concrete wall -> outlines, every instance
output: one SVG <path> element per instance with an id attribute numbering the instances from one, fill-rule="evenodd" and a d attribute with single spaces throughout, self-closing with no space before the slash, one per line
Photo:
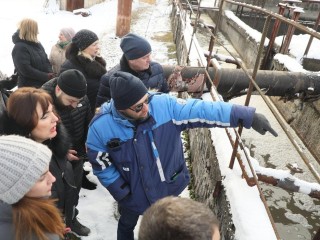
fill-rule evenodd
<path id="1" fill-rule="evenodd" d="M 259 47 L 259 43 L 254 40 L 248 33 L 239 27 L 239 25 L 229 18 L 223 17 L 222 19 L 221 26 L 220 30 L 224 35 L 228 37 L 229 40 L 232 44 L 234 48 L 238 53 L 243 61 L 249 69 L 253 69 L 256 61 L 256 57 L 258 53 Z"/>
<path id="2" fill-rule="evenodd" d="M 223 186 L 220 192 L 215 198 L 213 195 L 217 182 L 221 180 L 220 168 L 216 156 L 215 148 L 212 145 L 210 133 L 209 129 L 193 129 L 189 130 L 190 148 L 190 161 L 192 194 L 197 201 L 203 202 L 211 208 L 216 215 L 220 222 L 221 227 L 220 230 L 222 239 L 234 239 L 235 228 L 232 222 L 232 217 L 230 213 L 230 207 Z"/>
<path id="3" fill-rule="evenodd" d="M 304 12 L 304 13 L 301 14 L 300 19 L 309 20 L 313 20 L 313 21 L 317 18 L 320 8 L 320 3 L 318 2 L 302 2 L 300 3 L 295 3 L 296 6 L 303 8 Z M 278 7 L 278 3 L 283 2 L 282 0 L 263 0 L 265 1 L 259 0 L 261 1 L 253 0 L 243 0 L 239 2 L 243 2 L 254 5 L 257 5 L 275 13 L 278 13 L 279 9 Z M 236 6 L 233 6 L 231 9 L 236 10 Z M 246 9 L 244 9 L 244 11 L 249 11 L 250 13 L 250 10 Z"/>

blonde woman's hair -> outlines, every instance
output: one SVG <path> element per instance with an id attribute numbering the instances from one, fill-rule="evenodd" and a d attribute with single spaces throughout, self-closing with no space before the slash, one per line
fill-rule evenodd
<path id="1" fill-rule="evenodd" d="M 38 31 L 38 24 L 35 20 L 27 18 L 25 18 L 20 22 L 18 27 L 19 31 L 19 37 L 20 39 L 29 41 L 34 42 L 38 42 L 38 40 L 37 36 L 39 32 Z"/>

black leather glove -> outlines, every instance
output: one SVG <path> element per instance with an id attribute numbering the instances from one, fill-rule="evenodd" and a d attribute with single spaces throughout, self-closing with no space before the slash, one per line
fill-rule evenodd
<path id="1" fill-rule="evenodd" d="M 275 131 L 271 126 L 269 122 L 266 117 L 262 114 L 258 113 L 255 113 L 253 119 L 252 125 L 251 126 L 254 130 L 263 135 L 268 131 L 274 136 L 276 137 L 279 135 Z"/>

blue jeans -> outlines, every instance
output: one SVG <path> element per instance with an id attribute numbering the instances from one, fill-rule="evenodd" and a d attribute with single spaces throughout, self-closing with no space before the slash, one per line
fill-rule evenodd
<path id="1" fill-rule="evenodd" d="M 136 225 L 139 218 L 139 215 L 127 209 L 123 208 L 122 209 L 119 205 L 119 212 L 121 216 L 118 222 L 117 236 L 117 240 L 134 240 L 134 229 Z"/>

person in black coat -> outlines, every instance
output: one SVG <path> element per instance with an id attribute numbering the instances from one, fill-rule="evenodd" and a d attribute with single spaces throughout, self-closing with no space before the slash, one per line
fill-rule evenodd
<path id="1" fill-rule="evenodd" d="M 67 60 L 63 63 L 61 67 L 60 74 L 65 71 L 69 69 L 76 69 L 80 71 L 85 76 L 87 83 L 87 96 L 90 102 L 91 110 L 93 114 L 95 112 L 95 108 L 96 98 L 102 75 L 107 72 L 106 67 L 106 63 L 104 59 L 99 55 L 100 51 L 99 44 L 99 39 L 95 33 L 86 29 L 84 29 L 77 32 L 73 38 L 71 43 L 68 47 L 66 51 L 66 56 Z"/>
<path id="2" fill-rule="evenodd" d="M 126 72 L 130 73 L 140 79 L 148 89 L 166 93 L 169 91 L 167 83 L 164 74 L 162 66 L 158 63 L 151 60 L 151 46 L 148 41 L 144 38 L 132 33 L 128 33 L 130 34 L 125 35 L 121 40 L 120 46 L 123 52 L 123 56 L 120 60 L 120 63 L 113 67 L 112 69 L 102 76 L 99 88 L 95 107 L 100 107 L 103 103 L 108 101 L 111 99 L 109 83 L 110 77 L 115 73 L 119 71 Z"/>
<path id="3" fill-rule="evenodd" d="M 66 128 L 68 133 L 71 137 L 71 141 L 72 145 L 68 153 L 67 158 L 71 163 L 72 165 L 75 177 L 75 182 L 77 189 L 77 194 L 76 205 L 78 204 L 79 194 L 81 187 L 85 187 L 90 190 L 95 189 L 96 185 L 90 182 L 86 177 L 83 168 L 84 163 L 87 159 L 86 147 L 85 144 L 87 135 L 88 127 L 92 117 L 92 114 L 89 101 L 86 95 L 87 87 L 86 80 L 83 74 L 79 70 L 73 69 L 62 72 L 58 78 L 52 79 L 41 87 L 50 94 L 53 100 L 53 104 L 60 117 L 61 121 Z M 77 233 L 83 236 L 90 230 L 86 227 L 82 225 L 79 225 Z M 75 221 L 78 218 L 74 217 Z"/>
<path id="4" fill-rule="evenodd" d="M 31 87 L 24 87 L 18 89 L 11 94 L 7 102 L 7 110 L 1 117 L 1 124 L 0 133 L 7 135 L 14 134 L 30 138 L 49 147 L 53 154 L 49 166 L 50 171 L 56 179 L 52 187 L 52 198 L 57 199 L 57 206 L 64 215 L 66 225 L 71 228 L 74 215 L 74 211 L 77 199 L 77 191 L 72 166 L 66 157 L 71 146 L 69 137 L 65 129 L 53 109 L 53 102 L 51 96 L 44 90 Z"/>
<path id="5" fill-rule="evenodd" d="M 37 40 L 38 30 L 38 26 L 37 22 L 31 19 L 23 19 L 20 23 L 18 30 L 13 34 L 12 39 L 14 46 L 12 53 L 12 57 L 15 69 L 18 74 L 18 87 L 22 87 L 27 86 L 39 88 L 46 82 L 55 76 L 53 72 L 52 67 L 50 63 L 47 55 L 41 43 Z"/>

